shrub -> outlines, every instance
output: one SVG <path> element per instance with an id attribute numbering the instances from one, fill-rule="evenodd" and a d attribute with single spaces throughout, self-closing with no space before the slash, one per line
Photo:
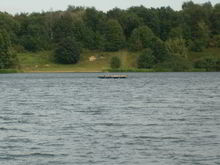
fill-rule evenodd
<path id="1" fill-rule="evenodd" d="M 195 68 L 204 69 L 207 71 L 219 71 L 220 69 L 220 59 L 217 59 L 213 57 L 206 57 L 201 59 L 200 59 L 196 61 L 195 62 L 194 64 Z"/>
<path id="2" fill-rule="evenodd" d="M 111 58 L 111 67 L 112 69 L 116 69 L 120 68 L 121 64 L 121 61 L 119 57 L 115 56 Z"/>
<path id="3" fill-rule="evenodd" d="M 164 42 L 157 38 L 153 38 L 151 42 L 150 48 L 151 48 L 153 52 L 153 55 L 156 59 L 156 63 L 159 63 L 164 61 L 169 57 L 169 53 L 164 43 Z"/>
<path id="4" fill-rule="evenodd" d="M 174 39 L 170 39 L 165 42 L 166 46 L 167 49 L 170 55 L 177 56 L 185 58 L 187 58 L 188 54 L 187 56 L 188 51 L 185 45 L 185 40 L 181 38 L 176 38 Z"/>
<path id="5" fill-rule="evenodd" d="M 192 65 L 191 62 L 190 62 L 186 59 L 181 57 L 173 56 L 171 57 L 165 61 L 156 65 L 155 68 L 156 71 L 168 71 L 179 72 L 190 71 L 192 69 Z"/>
<path id="6" fill-rule="evenodd" d="M 155 56 L 154 58 L 153 53 L 151 49 L 150 50 L 146 50 L 142 52 L 138 58 L 137 62 L 138 68 L 152 68 L 155 63 Z"/>
<path id="7" fill-rule="evenodd" d="M 209 45 L 211 47 L 219 47 L 220 49 L 220 35 L 214 35 L 216 36 L 212 36 L 214 37 L 210 40 Z"/>
<path id="8" fill-rule="evenodd" d="M 191 50 L 195 52 L 201 52 L 205 49 L 204 44 L 205 43 L 201 40 L 199 39 L 197 39 L 195 40 L 189 43 L 191 44 L 189 46 L 190 50 Z"/>
<path id="9" fill-rule="evenodd" d="M 56 62 L 64 64 L 74 64 L 78 62 L 80 58 L 80 44 L 78 42 L 77 43 L 73 37 L 68 37 L 59 42 L 55 51 L 54 57 L 55 57 Z"/>

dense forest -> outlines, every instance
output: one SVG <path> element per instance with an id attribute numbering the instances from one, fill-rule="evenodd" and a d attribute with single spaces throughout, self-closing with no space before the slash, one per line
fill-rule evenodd
<path id="1" fill-rule="evenodd" d="M 121 50 L 127 50 L 133 52 L 139 52 L 137 63 L 138 68 L 173 68 L 177 71 L 188 71 L 191 67 L 198 68 L 205 68 L 212 71 L 220 71 L 220 59 L 212 56 L 198 59 L 192 63 L 188 58 L 188 52 L 201 52 L 205 49 L 210 48 L 220 48 L 220 4 L 213 5 L 209 2 L 202 4 L 196 4 L 191 1 L 183 3 L 181 11 L 175 11 L 169 7 L 153 8 L 147 8 L 143 6 L 133 7 L 124 10 L 115 8 L 107 12 L 98 11 L 94 8 L 89 8 L 70 6 L 64 11 L 52 11 L 37 13 L 23 13 L 12 15 L 6 13 L 0 12 L 0 69 L 12 68 L 20 65 L 16 55 L 21 52 L 36 52 L 46 50 L 50 50 L 54 52 L 54 58 L 57 63 L 70 64 L 77 64 L 84 50 L 113 52 Z M 120 59 L 114 58 L 112 62 L 116 68 L 120 68 Z"/>

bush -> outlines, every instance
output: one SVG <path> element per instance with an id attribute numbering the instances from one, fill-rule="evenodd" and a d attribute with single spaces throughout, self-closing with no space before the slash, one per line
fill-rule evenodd
<path id="1" fill-rule="evenodd" d="M 173 39 L 170 39 L 165 42 L 166 47 L 170 55 L 177 56 L 185 58 L 187 58 L 188 54 L 187 56 L 188 51 L 185 45 L 185 40 L 181 38 L 177 38 Z"/>
<path id="2" fill-rule="evenodd" d="M 156 63 L 159 63 L 165 61 L 169 56 L 168 50 L 167 49 L 164 43 L 164 42 L 157 38 L 153 38 L 151 42 L 150 48 L 152 49 L 153 53 L 153 55 L 156 59 Z"/>
<path id="3" fill-rule="evenodd" d="M 116 57 L 112 57 L 111 60 L 111 67 L 112 69 L 116 69 L 120 68 L 121 64 L 121 62 L 120 58 L 115 56 Z"/>
<path id="4" fill-rule="evenodd" d="M 137 62 L 138 68 L 152 68 L 155 63 L 155 56 L 154 58 L 153 53 L 151 49 L 150 50 L 146 50 L 142 52 L 138 58 Z"/>
<path id="5" fill-rule="evenodd" d="M 207 57 L 200 59 L 195 62 L 194 64 L 195 68 L 204 69 L 207 71 L 219 71 L 220 69 L 220 59 L 217 59 L 213 57 Z"/>
<path id="6" fill-rule="evenodd" d="M 54 57 L 55 57 L 56 62 L 64 64 L 74 64 L 78 62 L 80 58 L 80 44 L 78 42 L 77 43 L 73 37 L 68 37 L 59 42 L 55 51 Z"/>
<path id="7" fill-rule="evenodd" d="M 220 48 L 220 35 L 214 35 L 216 36 L 212 36 L 214 37 L 210 40 L 209 45 L 211 47 L 216 47 Z"/>
<path id="8" fill-rule="evenodd" d="M 156 71 L 163 71 L 180 72 L 188 71 L 192 70 L 192 66 L 191 61 L 190 63 L 187 59 L 180 57 L 172 56 L 174 57 L 171 57 L 165 61 L 156 65 L 155 68 Z"/>
<path id="9" fill-rule="evenodd" d="M 205 49 L 204 42 L 202 40 L 198 39 L 195 40 L 189 43 L 191 44 L 189 46 L 190 50 L 191 50 L 195 52 L 201 52 Z"/>

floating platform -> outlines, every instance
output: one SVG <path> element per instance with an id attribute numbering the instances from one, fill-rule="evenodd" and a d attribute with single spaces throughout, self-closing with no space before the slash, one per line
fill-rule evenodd
<path id="1" fill-rule="evenodd" d="M 100 75 L 102 76 L 98 76 L 98 78 L 103 79 L 124 79 L 128 77 L 127 75 Z"/>

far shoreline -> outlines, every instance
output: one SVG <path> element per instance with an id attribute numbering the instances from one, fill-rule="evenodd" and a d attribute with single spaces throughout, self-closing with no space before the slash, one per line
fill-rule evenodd
<path id="1" fill-rule="evenodd" d="M 70 71 L 61 70 L 53 71 L 55 70 L 39 71 L 29 71 L 19 70 L 11 69 L 7 69 L 1 70 L 0 68 L 0 74 L 4 74 L 27 73 L 185 73 L 189 72 L 191 73 L 196 72 L 194 73 L 203 72 L 214 72 L 218 73 L 218 71 L 207 71 L 203 69 L 197 70 L 199 69 L 193 69 L 189 71 L 178 71 L 160 70 L 156 70 L 136 69 L 111 69 L 100 71 L 92 71 L 86 70 L 88 71 L 68 70 Z"/>

